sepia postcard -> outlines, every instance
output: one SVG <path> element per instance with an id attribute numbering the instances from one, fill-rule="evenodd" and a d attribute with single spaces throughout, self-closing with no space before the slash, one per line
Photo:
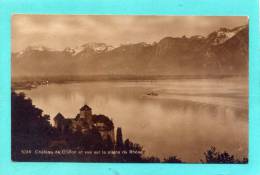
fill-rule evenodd
<path id="1" fill-rule="evenodd" d="M 12 16 L 12 90 L 11 94 L 12 160 L 22 162 L 99 162 L 122 163 L 234 163 L 244 164 L 248 162 L 248 36 L 249 32 L 248 17 L 244 16 L 147 16 L 115 15 L 31 15 L 21 14 Z"/>

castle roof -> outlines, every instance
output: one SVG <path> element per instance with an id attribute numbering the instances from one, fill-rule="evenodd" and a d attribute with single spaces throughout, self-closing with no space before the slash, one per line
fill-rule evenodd
<path id="1" fill-rule="evenodd" d="M 80 108 L 80 111 L 88 110 L 92 110 L 91 109 L 89 106 L 85 104 L 85 105 Z"/>
<path id="2" fill-rule="evenodd" d="M 58 113 L 54 118 L 54 120 L 63 119 L 64 119 L 64 116 L 60 113 Z"/>

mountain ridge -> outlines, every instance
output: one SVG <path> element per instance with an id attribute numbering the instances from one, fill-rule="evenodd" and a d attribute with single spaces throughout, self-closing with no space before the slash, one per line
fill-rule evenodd
<path id="1" fill-rule="evenodd" d="M 248 25 L 232 28 L 234 29 L 221 28 L 207 35 L 206 37 L 197 35 L 189 37 L 184 36 L 180 37 L 175 37 L 167 36 L 158 41 L 151 44 L 143 42 L 121 45 L 117 47 L 104 43 L 87 43 L 75 48 L 71 48 L 67 47 L 60 51 L 56 51 L 43 46 L 38 48 L 31 47 L 17 53 L 12 53 L 12 76 L 26 76 L 35 75 L 44 76 L 67 75 L 87 75 L 110 74 L 131 74 L 136 75 L 143 74 L 147 75 L 156 74 L 170 75 L 195 74 L 201 75 L 212 74 L 247 74 L 248 70 Z"/>

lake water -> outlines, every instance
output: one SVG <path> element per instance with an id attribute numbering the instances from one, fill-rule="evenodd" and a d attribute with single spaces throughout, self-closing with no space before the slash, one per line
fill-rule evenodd
<path id="1" fill-rule="evenodd" d="M 45 114 L 50 114 L 52 118 L 59 112 L 68 117 L 74 117 L 79 112 L 79 108 L 85 104 L 89 105 L 95 114 L 103 114 L 112 118 L 116 127 L 122 127 L 123 135 L 124 139 L 128 138 L 134 142 L 138 143 L 143 146 L 146 154 L 164 158 L 172 155 L 176 155 L 186 162 L 199 162 L 203 157 L 203 153 L 212 146 L 214 146 L 221 151 L 225 150 L 240 158 L 247 155 L 248 151 L 248 94 L 247 79 L 243 78 L 227 78 L 223 79 L 186 79 L 142 81 L 128 81 L 88 82 L 65 84 L 51 84 L 47 86 L 43 86 L 30 90 L 24 90 L 25 94 L 31 98 L 36 106 L 44 110 Z M 146 95 L 151 92 L 157 93 L 157 96 Z"/>

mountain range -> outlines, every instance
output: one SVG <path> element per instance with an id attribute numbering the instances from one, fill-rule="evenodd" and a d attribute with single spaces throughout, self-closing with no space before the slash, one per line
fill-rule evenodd
<path id="1" fill-rule="evenodd" d="M 32 46 L 28 47 L 22 51 L 12 53 L 12 77 L 31 76 L 64 76 L 71 75 L 75 76 L 79 75 L 83 76 L 92 75 L 248 75 L 248 24 L 231 29 L 225 28 L 221 28 L 205 36 L 198 35 L 189 37 L 184 36 L 180 37 L 172 37 L 168 36 L 163 38 L 159 41 L 150 44 L 143 42 L 131 44 L 123 44 L 117 47 L 104 43 L 89 43 L 73 48 L 68 47 L 61 50 L 55 50 L 42 46 Z"/>

